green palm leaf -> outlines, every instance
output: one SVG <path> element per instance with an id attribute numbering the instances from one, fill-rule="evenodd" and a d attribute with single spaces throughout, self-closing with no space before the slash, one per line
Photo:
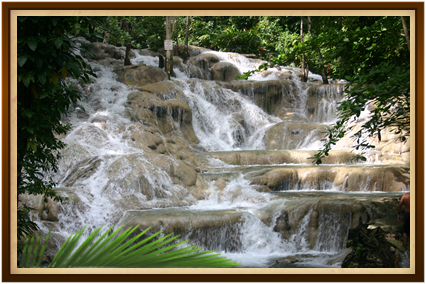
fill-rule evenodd
<path id="1" fill-rule="evenodd" d="M 62 246 L 48 267 L 50 268 L 69 267 L 155 267 L 159 268 L 170 267 L 231 267 L 241 265 L 231 260 L 209 251 L 197 252 L 203 248 L 192 246 L 177 248 L 189 240 L 182 241 L 174 244 L 172 242 L 180 236 L 167 235 L 157 239 L 156 238 L 162 231 L 157 232 L 149 237 L 139 240 L 150 228 L 129 239 L 130 235 L 137 229 L 137 226 L 120 233 L 121 227 L 111 233 L 112 227 L 110 228 L 95 241 L 96 236 L 98 235 L 102 227 L 93 231 L 82 244 L 76 247 L 85 229 L 85 228 L 69 237 Z M 22 256 L 20 267 L 39 267 L 45 250 L 50 233 L 49 233 L 42 248 L 37 255 L 40 236 L 35 243 L 33 238 L 26 241 Z M 38 259 L 37 263 L 35 262 L 38 254 Z"/>

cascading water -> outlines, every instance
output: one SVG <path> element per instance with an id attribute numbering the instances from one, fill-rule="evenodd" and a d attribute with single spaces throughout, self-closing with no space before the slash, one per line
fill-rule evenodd
<path id="1" fill-rule="evenodd" d="M 169 226 L 171 230 L 176 230 L 194 243 L 215 249 L 246 267 L 267 267 L 273 265 L 275 259 L 292 255 L 301 255 L 309 267 L 325 267 L 324 260 L 344 248 L 349 228 L 353 227 L 352 215 L 348 213 L 341 214 L 318 210 L 328 201 L 329 195 L 303 196 L 301 192 L 338 192 L 342 195 L 358 182 L 366 191 L 372 181 L 363 178 L 354 182 L 346 173 L 326 168 L 322 171 L 293 160 L 305 151 L 319 148 L 318 129 L 334 121 L 333 113 L 344 85 L 331 85 L 322 89 L 313 83 L 302 83 L 295 81 L 299 69 L 281 66 L 280 70 L 270 68 L 267 73 L 250 76 L 252 84 L 235 91 L 219 82 L 191 78 L 190 64 L 181 64 L 174 70 L 177 76 L 166 87 L 174 91 L 161 91 L 162 100 L 152 96 L 152 92 L 136 102 L 141 105 L 148 101 L 155 101 L 158 105 L 141 108 L 145 117 L 157 116 L 152 124 L 140 123 L 141 119 L 129 114 L 130 98 L 136 89 L 147 92 L 147 88 L 133 88 L 119 81 L 114 69 L 94 62 L 89 62 L 97 75 L 92 84 L 79 87 L 86 97 L 62 122 L 72 124 L 73 130 L 61 140 L 66 143 L 55 178 L 60 194 L 70 197 L 70 201 L 60 206 L 55 234 L 61 239 L 87 225 L 86 236 L 95 228 L 131 224 L 140 220 L 154 226 L 161 220 L 162 228 Z M 223 62 L 232 63 L 242 72 L 254 69 L 258 63 L 235 53 L 204 51 L 204 54 L 213 54 Z M 187 139 L 182 129 L 186 111 L 180 112 L 174 104 L 168 111 L 164 104 L 176 99 L 188 104 L 192 114 L 192 125 L 197 141 L 196 145 Z M 267 87 L 262 90 L 272 99 L 256 104 L 255 82 L 273 82 L 277 87 Z M 158 66 L 158 57 L 141 54 L 136 50 L 132 65 Z M 237 157 L 235 163 L 225 159 L 208 157 L 215 151 L 220 151 L 227 157 Z M 179 143 L 186 146 L 177 149 L 190 149 L 177 158 L 175 148 Z M 49 229 L 49 222 L 37 221 L 44 232 Z M 147 138 L 152 139 L 140 147 L 137 142 Z M 346 157 L 332 164 L 349 163 Z M 193 165 L 188 166 L 190 156 L 194 154 Z M 280 161 L 279 154 L 284 155 L 289 161 Z M 319 79 L 318 75 L 310 74 L 310 80 Z M 138 129 L 145 131 L 141 139 L 138 135 Z M 278 99 L 271 92 L 278 89 Z M 281 150 L 269 152 L 260 152 L 266 149 Z M 282 192 L 271 193 L 270 187 Z M 189 222 L 183 229 L 178 224 Z M 262 153 L 271 157 L 263 160 Z M 327 267 L 338 267 L 335 262 Z M 198 72 L 209 72 L 208 68 Z"/>

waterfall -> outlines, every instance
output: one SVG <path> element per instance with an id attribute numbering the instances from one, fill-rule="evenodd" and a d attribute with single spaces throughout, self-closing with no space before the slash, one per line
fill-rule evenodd
<path id="1" fill-rule="evenodd" d="M 381 192 L 393 196 L 409 189 L 409 172 L 395 165 L 361 166 L 352 163 L 348 145 L 342 145 L 343 151 L 334 151 L 325 160 L 325 165 L 311 167 L 309 159 L 321 145 L 321 132 L 334 121 L 337 103 L 342 100 L 343 84 L 319 85 L 313 82 L 302 83 L 297 80 L 300 69 L 282 66 L 253 75 L 246 81 L 221 82 L 209 80 L 211 67 L 194 57 L 185 64 L 181 61 L 175 67 L 176 79 L 140 86 L 130 86 L 120 81 L 115 68 L 95 61 L 88 61 L 97 75 L 90 84 L 82 85 L 73 82 L 85 96 L 61 121 L 72 125 L 72 130 L 61 140 L 68 145 L 62 152 L 57 173 L 52 173 L 60 194 L 70 199 L 58 206 L 57 217 L 40 217 L 43 210 L 42 201 L 33 201 L 41 213 L 32 216 L 44 233 L 55 226 L 55 241 L 59 247 L 67 236 L 87 226 L 85 237 L 96 228 L 105 225 L 103 231 L 110 227 L 144 225 L 180 234 L 194 244 L 218 251 L 247 267 L 269 267 L 279 258 L 293 255 L 300 256 L 301 262 L 335 254 L 346 247 L 347 232 L 352 226 L 349 211 L 354 210 L 350 200 L 363 204 L 360 210 L 371 210 L 369 201 Z M 195 53 L 206 56 L 216 56 L 220 62 L 232 64 L 241 72 L 252 70 L 262 63 L 237 54 L 203 50 Z M 147 51 L 134 51 L 135 57 L 131 61 L 134 66 L 158 66 L 158 56 Z M 338 213 L 327 210 L 318 213 L 316 205 L 333 198 L 332 194 L 342 194 L 337 202 Z M 362 197 L 350 195 L 351 190 L 364 193 Z M 315 74 L 309 74 L 310 79 L 321 78 Z M 391 182 L 391 174 L 395 175 L 395 182 Z M 207 154 L 216 154 L 215 159 Z M 314 261 L 312 267 L 320 264 Z"/>

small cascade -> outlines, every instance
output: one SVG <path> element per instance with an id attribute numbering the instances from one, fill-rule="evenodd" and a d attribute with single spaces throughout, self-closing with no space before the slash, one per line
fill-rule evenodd
<path id="1" fill-rule="evenodd" d="M 349 214 L 339 214 L 335 212 L 320 212 L 319 217 L 318 238 L 315 245 L 315 250 L 319 251 L 332 252 L 336 253 L 345 248 L 347 239 L 348 233 L 349 228 L 351 228 L 351 219 Z"/>
<path id="2" fill-rule="evenodd" d="M 133 66 L 126 69 L 111 60 L 112 64 L 94 60 L 88 61 L 97 75 L 89 85 L 73 84 L 86 96 L 62 121 L 72 125 L 72 130 L 60 140 L 68 145 L 62 150 L 57 172 L 53 176 L 58 185 L 57 193 L 70 198 L 61 204 L 38 197 L 24 197 L 37 211 L 32 216 L 45 234 L 52 229 L 57 249 L 70 234 L 87 227 L 86 235 L 103 225 L 103 229 L 135 226 L 179 234 L 191 244 L 217 251 L 246 267 L 271 267 L 280 258 L 294 256 L 300 261 L 292 267 L 337 267 L 323 261 L 345 249 L 349 229 L 354 228 L 359 220 L 383 220 L 392 214 L 400 196 L 410 189 L 410 170 L 405 160 L 375 151 L 367 163 L 357 163 L 348 143 L 342 143 L 317 167 L 309 160 L 321 146 L 322 132 L 335 121 L 336 106 L 343 98 L 345 83 L 319 84 L 320 75 L 309 73 L 309 83 L 299 82 L 300 69 L 283 66 L 262 71 L 246 80 L 235 80 L 235 75 L 257 68 L 261 61 L 249 59 L 236 53 L 219 52 L 191 47 L 191 56 L 186 63 L 176 58 L 174 65 L 176 77 L 167 81 L 164 71 L 158 68 L 159 54 L 146 50 L 134 50 Z"/>

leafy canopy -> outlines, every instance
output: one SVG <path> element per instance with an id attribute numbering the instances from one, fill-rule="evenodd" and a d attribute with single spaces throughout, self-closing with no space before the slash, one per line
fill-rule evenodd
<path id="1" fill-rule="evenodd" d="M 246 72 L 236 78 L 247 79 L 252 74 L 276 65 L 285 65 L 300 64 L 302 55 L 305 55 L 311 71 L 318 73 L 320 69 L 326 66 L 331 77 L 340 79 L 346 78 L 350 83 L 345 86 L 344 98 L 337 108 L 337 122 L 327 130 L 323 147 L 313 158 L 313 163 L 321 165 L 323 157 L 327 156 L 334 145 L 349 132 L 354 129 L 352 122 L 358 121 L 362 113 L 369 108 L 370 114 L 367 119 L 353 135 L 355 143 L 354 149 L 362 151 L 374 147 L 371 138 L 381 139 L 381 130 L 388 128 L 397 134 L 399 141 L 406 142 L 410 132 L 410 70 L 409 51 L 402 24 L 401 17 L 313 17 L 313 30 L 316 37 L 304 36 L 305 41 L 295 40 L 292 47 L 272 58 L 254 70 Z M 317 55 L 318 48 L 325 62 L 319 62 Z M 365 160 L 362 156 L 358 155 L 358 159 Z"/>
<path id="2" fill-rule="evenodd" d="M 45 174 L 57 170 L 56 162 L 60 157 L 59 150 L 64 147 L 64 143 L 59 140 L 56 135 L 65 134 L 71 127 L 61 123 L 61 116 L 67 112 L 70 106 L 79 107 L 77 102 L 82 96 L 72 87 L 68 77 L 85 82 L 90 80 L 90 75 L 95 76 L 90 67 L 79 54 L 81 48 L 75 40 L 74 34 L 79 30 L 83 33 L 87 33 L 86 29 L 76 27 L 76 17 L 18 17 L 18 29 L 17 52 L 18 67 L 17 90 L 17 133 L 18 195 L 26 193 L 35 195 L 39 194 L 59 200 L 64 200 L 57 195 L 53 189 L 55 182 Z M 31 222 L 28 215 L 31 208 L 24 204 L 18 210 L 18 241 L 23 236 L 31 234 L 37 227 L 35 223 Z"/>

